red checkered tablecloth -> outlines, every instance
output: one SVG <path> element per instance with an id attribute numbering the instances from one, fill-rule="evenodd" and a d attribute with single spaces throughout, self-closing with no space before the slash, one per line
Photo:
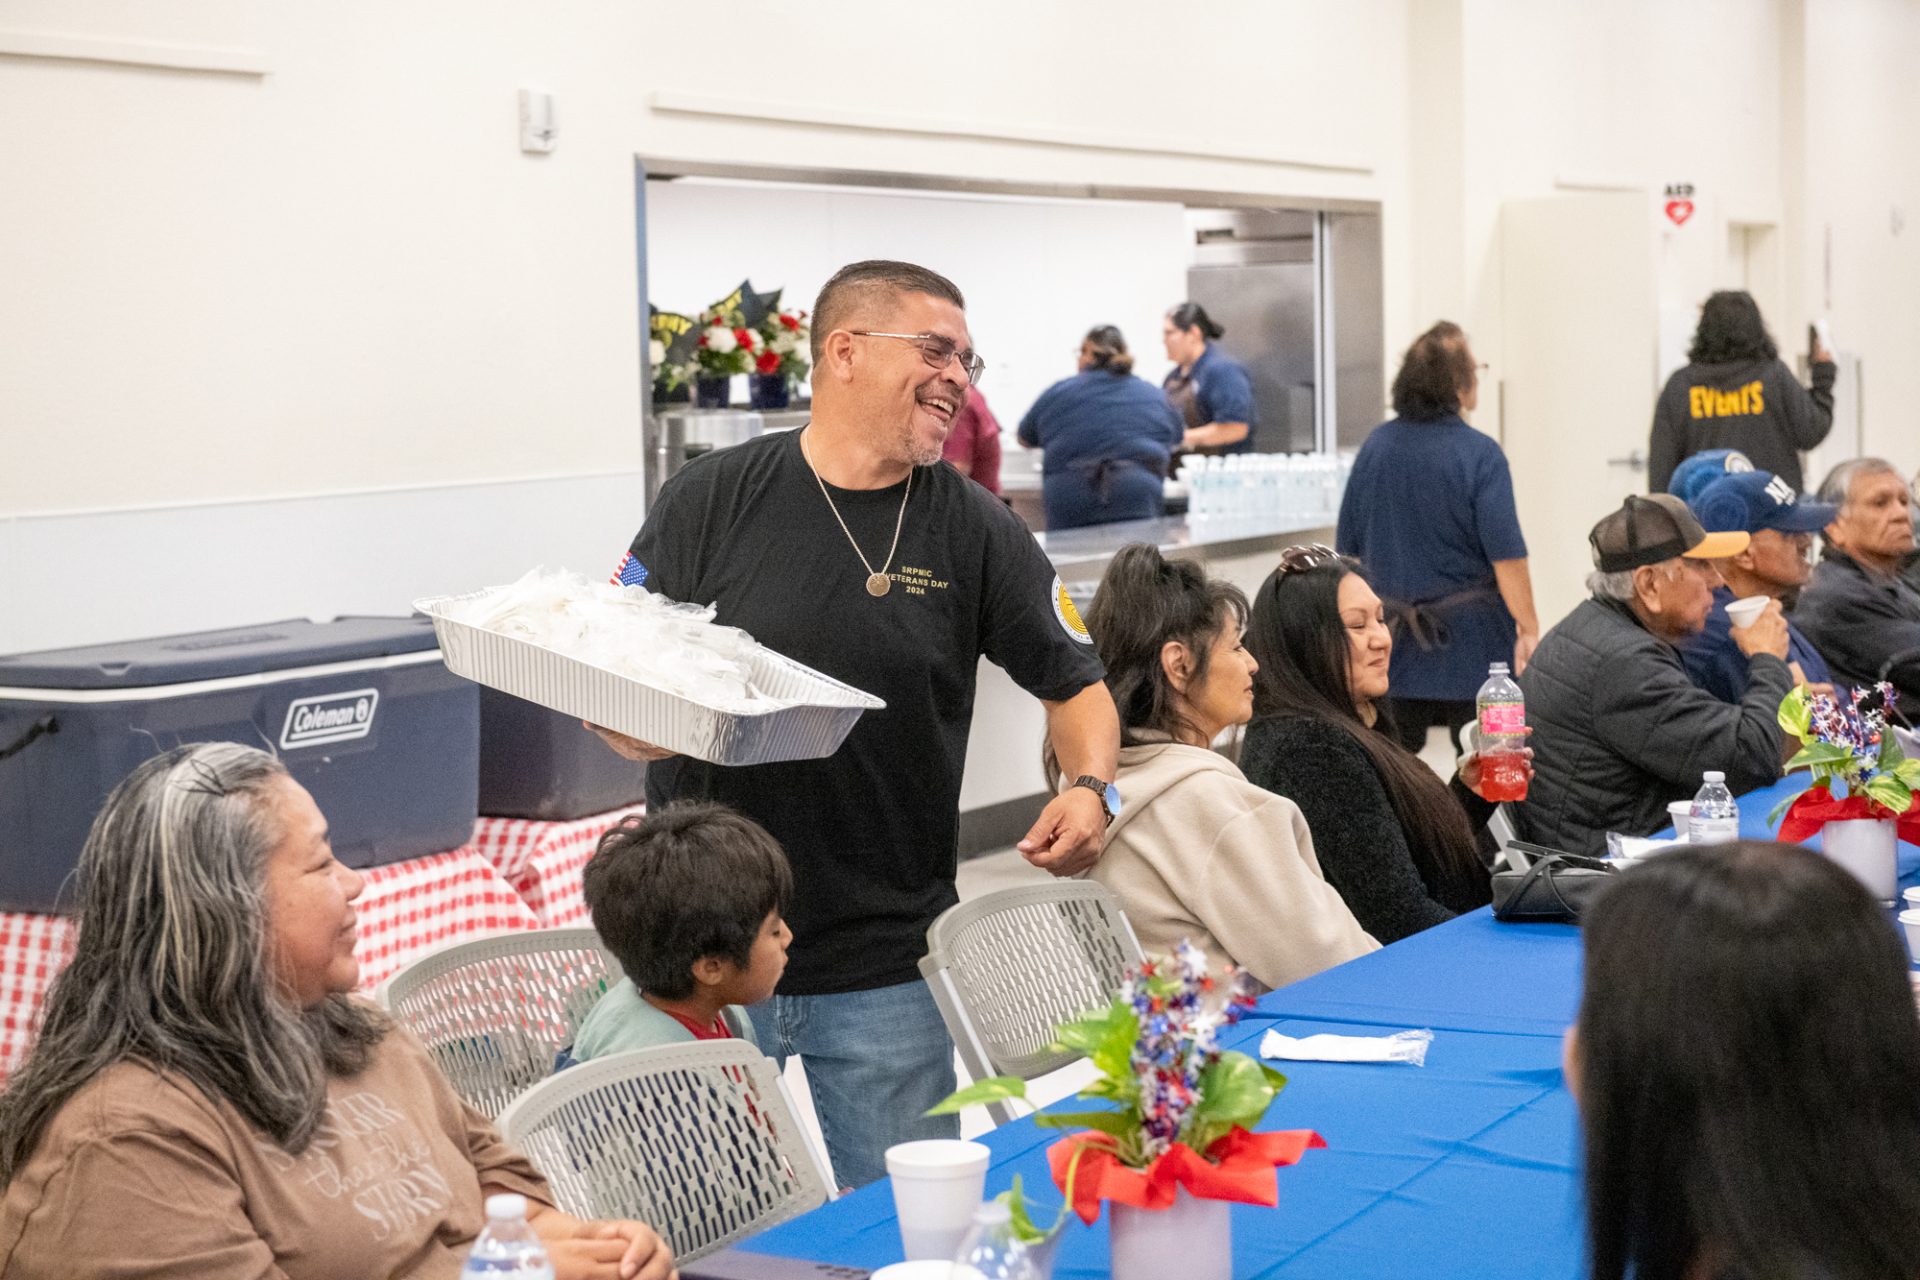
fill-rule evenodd
<path id="1" fill-rule="evenodd" d="M 75 930 L 71 920 L 58 916 L 0 912 L 0 1080 L 4 1080 L 24 1056 L 38 1022 L 46 988 L 71 957 Z"/>
<path id="2" fill-rule="evenodd" d="M 358 937 L 355 956 L 360 962 L 362 990 L 369 992 L 415 958 L 457 940 L 500 932 L 537 929 L 540 921 L 515 891 L 471 845 L 458 850 L 374 868 L 366 873 L 368 885 L 357 903 Z"/>
<path id="3" fill-rule="evenodd" d="M 520 894 L 544 927 L 562 927 L 589 923 L 581 885 L 581 871 L 604 833 L 624 817 L 644 812 L 643 805 L 564 822 L 541 822 L 518 819 L 482 817 L 476 825 L 473 845 Z"/>
<path id="4" fill-rule="evenodd" d="M 411 960 L 454 941 L 493 933 L 586 923 L 587 917 L 579 873 L 604 831 L 633 809 L 567 822 L 482 818 L 471 844 L 460 849 L 367 870 L 367 887 L 356 904 L 362 989 L 369 993 Z M 40 1016 L 46 988 L 71 956 L 75 926 L 63 916 L 0 912 L 0 1082 L 24 1059 Z"/>

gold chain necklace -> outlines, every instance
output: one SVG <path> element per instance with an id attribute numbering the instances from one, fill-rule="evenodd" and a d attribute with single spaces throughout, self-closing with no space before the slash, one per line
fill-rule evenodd
<path id="1" fill-rule="evenodd" d="M 800 440 L 803 456 L 835 518 L 868 573 L 865 585 L 870 596 L 883 597 L 889 593 L 891 581 L 886 571 L 891 563 L 898 546 L 907 502 L 910 497 L 913 474 L 910 470 L 896 522 L 893 540 L 880 570 L 876 571 L 864 554 L 841 515 L 817 469 L 812 463 L 803 429 Z"/>

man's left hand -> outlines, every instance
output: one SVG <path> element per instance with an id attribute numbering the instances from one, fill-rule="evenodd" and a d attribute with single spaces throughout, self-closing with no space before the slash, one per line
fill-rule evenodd
<path id="1" fill-rule="evenodd" d="M 1071 787 L 1048 803 L 1036 822 L 1017 848 L 1031 864 L 1060 878 L 1075 875 L 1091 867 L 1100 857 L 1105 842 L 1106 820 L 1100 797 L 1087 787 Z"/>

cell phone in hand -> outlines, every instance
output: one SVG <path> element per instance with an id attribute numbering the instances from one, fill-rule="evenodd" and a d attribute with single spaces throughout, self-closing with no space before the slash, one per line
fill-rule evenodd
<path id="1" fill-rule="evenodd" d="M 1824 349 L 1830 356 L 1833 352 L 1829 320 L 1823 317 L 1810 322 L 1808 330 L 1809 346 L 1808 350 L 1810 362 L 1818 358 L 1818 354 Z"/>

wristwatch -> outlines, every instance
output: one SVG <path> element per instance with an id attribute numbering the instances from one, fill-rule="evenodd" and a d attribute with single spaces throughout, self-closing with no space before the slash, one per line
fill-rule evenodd
<path id="1" fill-rule="evenodd" d="M 1100 798 L 1106 823 L 1109 827 L 1121 811 L 1122 802 L 1116 783 L 1108 782 L 1091 775 L 1084 775 L 1077 778 L 1070 784 L 1070 788 L 1083 787 L 1093 791 Z"/>

